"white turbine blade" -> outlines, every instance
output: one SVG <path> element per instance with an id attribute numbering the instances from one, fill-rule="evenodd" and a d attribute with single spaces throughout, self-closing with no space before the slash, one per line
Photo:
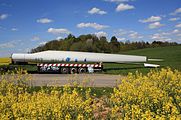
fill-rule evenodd
<path id="1" fill-rule="evenodd" d="M 160 67 L 160 65 L 154 64 L 152 64 L 144 63 L 144 67 L 154 67 L 155 68 Z"/>

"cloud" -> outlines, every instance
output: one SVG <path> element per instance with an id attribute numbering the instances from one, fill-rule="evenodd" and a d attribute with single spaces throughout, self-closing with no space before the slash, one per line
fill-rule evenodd
<path id="1" fill-rule="evenodd" d="M 5 19 L 10 15 L 6 14 L 0 14 L 0 20 L 3 20 Z"/>
<path id="2" fill-rule="evenodd" d="M 30 40 L 35 41 L 39 41 L 40 39 L 40 37 L 36 36 L 32 36 L 34 37 Z"/>
<path id="3" fill-rule="evenodd" d="M 119 39 L 120 37 L 120 41 L 123 40 L 129 39 L 132 40 L 138 40 L 144 37 L 142 36 L 144 35 L 142 35 L 135 31 L 131 30 L 128 30 L 120 29 L 116 31 L 114 31 L 115 34 L 114 35 L 118 37 Z"/>
<path id="4" fill-rule="evenodd" d="M 53 20 L 46 18 L 40 18 L 42 19 L 38 19 L 37 22 L 40 23 L 46 24 L 49 23 L 53 22 Z"/>
<path id="5" fill-rule="evenodd" d="M 58 40 L 63 39 L 63 37 L 59 36 L 55 39 Z"/>
<path id="6" fill-rule="evenodd" d="M 122 2 L 127 2 L 131 0 L 103 0 L 109 2 L 115 2 L 117 3 Z"/>
<path id="7" fill-rule="evenodd" d="M 44 41 L 42 42 L 40 42 L 39 45 L 44 45 L 48 42 Z"/>
<path id="8" fill-rule="evenodd" d="M 129 32 L 127 31 L 122 29 L 118 29 L 120 30 L 115 31 L 115 35 L 118 36 L 122 36 L 127 34 Z"/>
<path id="9" fill-rule="evenodd" d="M 165 25 L 163 24 L 162 24 L 159 22 L 156 22 L 149 24 L 149 27 L 148 25 L 149 29 L 154 29 L 159 28 Z"/>
<path id="10" fill-rule="evenodd" d="M 101 31 L 94 34 L 98 37 L 104 37 L 102 36 L 106 37 L 107 35 L 107 33 L 102 31 Z"/>
<path id="11" fill-rule="evenodd" d="M 152 16 L 146 19 L 140 20 L 138 21 L 144 23 L 152 22 L 156 22 L 161 20 L 162 18 L 159 16 Z"/>
<path id="12" fill-rule="evenodd" d="M 181 23 L 178 24 L 174 26 L 177 28 L 181 28 Z"/>
<path id="13" fill-rule="evenodd" d="M 181 33 L 181 31 L 177 29 L 176 29 L 172 31 L 172 33 L 177 34 L 177 33 Z"/>
<path id="14" fill-rule="evenodd" d="M 95 8 L 93 8 L 87 12 L 90 14 L 98 14 L 102 15 L 107 14 L 107 12 L 99 9 L 100 8 L 93 7 Z"/>
<path id="15" fill-rule="evenodd" d="M 16 28 L 11 28 L 11 31 L 18 31 L 18 29 Z"/>
<path id="16" fill-rule="evenodd" d="M 70 34 L 71 32 L 69 30 L 62 28 L 49 28 L 47 32 L 54 34 Z"/>
<path id="17" fill-rule="evenodd" d="M 89 28 L 87 27 L 93 28 L 97 30 L 99 30 L 104 29 L 110 27 L 106 25 L 102 25 L 95 23 L 80 23 L 76 25 L 78 26 L 76 27 L 81 28 Z"/>
<path id="18" fill-rule="evenodd" d="M 140 35 L 139 36 L 138 32 L 132 31 L 129 35 L 130 38 L 135 39 L 139 39 L 144 37 Z"/>
<path id="19" fill-rule="evenodd" d="M 12 40 L 14 41 L 10 41 L 5 43 L 0 44 L 0 49 L 13 48 L 18 44 L 22 43 L 21 42 L 21 40 Z"/>
<path id="20" fill-rule="evenodd" d="M 176 17 L 178 18 L 170 18 L 169 21 L 176 21 L 180 19 L 181 18 Z"/>
<path id="21" fill-rule="evenodd" d="M 169 41 L 173 40 L 169 37 L 165 36 L 161 33 L 158 33 L 151 35 L 151 37 L 152 40 L 161 41 Z"/>
<path id="22" fill-rule="evenodd" d="M 181 8 L 177 8 L 172 14 L 171 12 L 171 15 L 175 15 L 181 13 Z"/>
<path id="23" fill-rule="evenodd" d="M 121 4 L 118 5 L 116 9 L 116 11 L 120 12 L 118 11 L 124 11 L 128 10 L 135 9 L 135 7 L 131 5 L 121 3 Z"/>
<path id="24" fill-rule="evenodd" d="M 127 39 L 125 38 L 121 38 L 117 37 L 118 42 L 119 41 L 123 41 Z"/>

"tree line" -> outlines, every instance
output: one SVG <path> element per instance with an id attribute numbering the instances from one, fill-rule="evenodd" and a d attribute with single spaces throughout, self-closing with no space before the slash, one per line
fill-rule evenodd
<path id="1" fill-rule="evenodd" d="M 124 51 L 140 49 L 147 48 L 157 47 L 172 46 L 178 45 L 178 43 L 174 42 L 170 42 L 154 41 L 151 43 L 142 41 L 136 42 L 132 42 L 128 41 L 124 42 L 119 42 L 115 36 L 111 37 L 110 41 L 105 37 L 104 36 L 100 37 L 90 34 L 86 35 L 81 35 L 78 37 L 73 36 L 75 35 L 69 34 L 66 38 L 57 40 L 54 40 L 50 41 L 43 45 L 38 46 L 38 47 L 31 50 L 31 54 L 32 53 L 49 50 L 55 50 L 74 51 L 90 52 L 109 53 L 120 53 Z"/>

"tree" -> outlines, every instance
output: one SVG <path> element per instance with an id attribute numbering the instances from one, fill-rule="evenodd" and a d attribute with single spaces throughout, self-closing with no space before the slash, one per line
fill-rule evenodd
<path id="1" fill-rule="evenodd" d="M 115 36 L 114 35 L 111 39 L 110 44 L 111 53 L 118 53 L 120 50 L 120 44 Z"/>

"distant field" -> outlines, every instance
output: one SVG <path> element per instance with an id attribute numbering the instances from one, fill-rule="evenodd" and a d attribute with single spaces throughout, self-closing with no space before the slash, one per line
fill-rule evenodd
<path id="1" fill-rule="evenodd" d="M 121 53 L 122 54 L 136 55 L 140 55 L 147 56 L 149 60 L 150 59 L 163 59 L 163 61 L 159 62 L 146 62 L 149 63 L 157 64 L 161 65 L 161 68 L 169 67 L 173 69 L 177 69 L 177 70 L 181 71 L 181 45 L 180 46 L 158 47 L 160 48 L 149 48 L 137 50 L 134 50 Z M 144 74 L 148 73 L 151 69 L 156 69 L 154 68 L 145 68 L 143 65 L 143 63 L 139 64 L 124 64 L 108 63 L 104 63 L 104 69 L 103 73 L 110 74 L 119 74 L 126 75 L 130 72 L 135 73 L 135 71 L 138 71 L 143 73 Z M 8 65 L 11 61 L 11 59 L 9 58 L 0 58 L 0 65 Z M 36 66 L 28 65 L 24 66 L 20 66 L 23 68 L 28 70 L 29 71 L 36 71 Z M 158 69 L 160 69 L 159 67 Z"/>
<path id="2" fill-rule="evenodd" d="M 7 64 L 11 63 L 11 59 L 9 58 L 0 58 L 0 65 L 9 65 Z"/>
<path id="3" fill-rule="evenodd" d="M 123 54 L 138 55 L 140 55 L 147 56 L 149 60 L 150 59 L 163 59 L 163 61 L 159 62 L 147 62 L 149 63 L 158 64 L 162 66 L 160 67 L 171 67 L 172 69 L 176 69 L 180 71 L 181 71 L 181 46 L 170 46 L 168 47 L 150 48 L 142 49 L 138 50 L 134 50 L 121 53 Z M 144 68 L 143 64 L 137 64 L 139 65 L 132 64 L 134 65 L 128 64 L 120 64 L 108 63 L 104 63 L 105 73 L 114 74 L 127 74 L 129 72 L 135 72 L 137 70 L 143 73 L 146 73 L 150 71 L 150 68 Z"/>

